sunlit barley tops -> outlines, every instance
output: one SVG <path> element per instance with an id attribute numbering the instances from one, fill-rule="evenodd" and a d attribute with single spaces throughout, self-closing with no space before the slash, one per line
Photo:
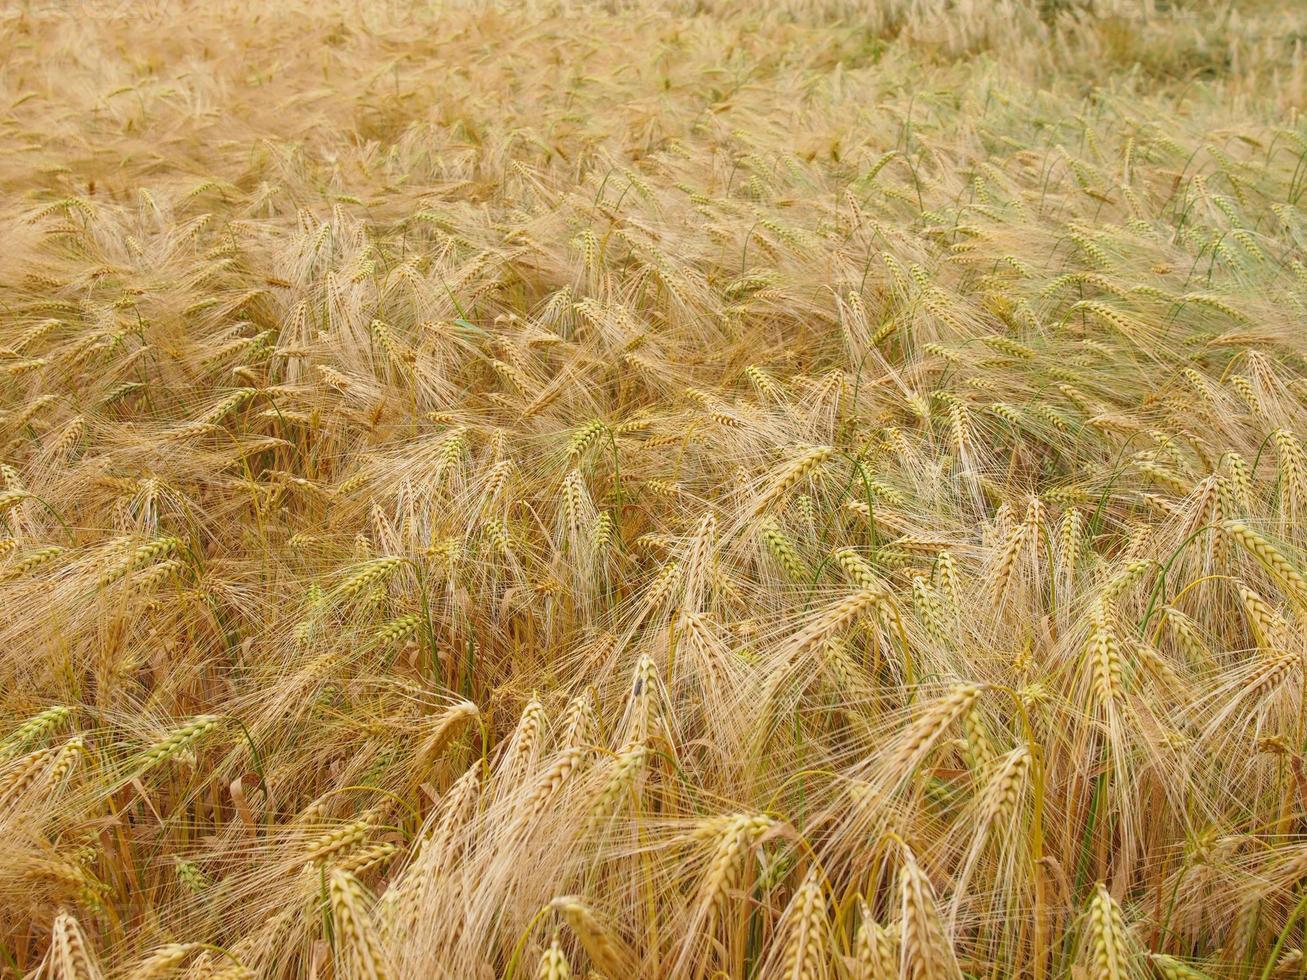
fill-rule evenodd
<path id="1" fill-rule="evenodd" d="M 1306 9 L 1287 0 L 944 0 L 480 4 L 168 2 L 151 6 L 11 4 L 0 17 L 0 976 L 49 980 L 156 978 L 808 980 L 1299 977 L 1307 938 L 1307 455 Z"/>

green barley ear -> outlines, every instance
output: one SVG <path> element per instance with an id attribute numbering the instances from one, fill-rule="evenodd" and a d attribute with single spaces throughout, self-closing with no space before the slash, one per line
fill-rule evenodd
<path id="1" fill-rule="evenodd" d="M 963 725 L 966 747 L 966 756 L 968 764 L 974 774 L 979 775 L 985 772 L 995 759 L 996 753 L 987 727 L 978 706 L 974 703 L 963 717 Z"/>
<path id="2" fill-rule="evenodd" d="M 397 557 L 387 556 L 365 561 L 356 567 L 354 571 L 343 579 L 336 589 L 336 594 L 339 598 L 346 599 L 353 597 L 381 583 L 401 565 L 403 560 Z"/>
<path id="3" fill-rule="evenodd" d="M 0 742 L 0 759 L 10 758 L 22 751 L 25 747 L 57 729 L 72 715 L 72 709 L 62 705 L 53 705 L 32 716 L 14 729 Z"/>
<path id="4" fill-rule="evenodd" d="M 877 589 L 881 588 L 881 582 L 869 563 L 853 550 L 845 548 L 836 552 L 833 556 L 836 563 L 850 580 L 859 587 L 865 589 Z"/>
<path id="5" fill-rule="evenodd" d="M 1133 974 L 1134 968 L 1123 918 L 1120 907 L 1107 891 L 1103 883 L 1098 882 L 1087 912 L 1085 955 L 1087 975 L 1095 980 L 1120 980 Z"/>
<path id="6" fill-rule="evenodd" d="M 611 545 L 614 533 L 613 519 L 610 513 L 603 511 L 598 514 L 591 530 L 591 542 L 593 550 L 600 554 L 606 552 Z"/>
<path id="7" fill-rule="evenodd" d="M 189 891 L 197 894 L 209 887 L 210 882 L 195 863 L 179 859 L 176 863 L 177 877 Z"/>
<path id="8" fill-rule="evenodd" d="M 421 618 L 416 614 L 409 614 L 391 620 L 378 629 L 374 635 L 376 642 L 380 645 L 390 645 L 415 634 L 421 625 Z"/>
<path id="9" fill-rule="evenodd" d="M 1149 959 L 1164 980 L 1210 980 L 1209 975 L 1193 967 L 1174 957 L 1159 953 L 1149 953 Z"/>
<path id="10" fill-rule="evenodd" d="M 610 431 L 606 424 L 597 419 L 591 421 L 574 431 L 568 442 L 566 449 L 567 455 L 574 463 L 586 454 L 588 450 Z"/>
<path id="11" fill-rule="evenodd" d="M 912 596 L 913 606 L 929 637 L 937 643 L 945 643 L 950 639 L 951 631 L 946 605 L 934 587 L 930 585 L 925 575 L 917 575 L 912 577 Z"/>
<path id="12" fill-rule="evenodd" d="M 132 770 L 139 774 L 151 770 L 184 752 L 209 733 L 219 727 L 223 720 L 219 715 L 200 715 L 170 732 L 167 736 L 151 745 L 132 759 Z"/>
<path id="13" fill-rule="evenodd" d="M 760 535 L 768 550 L 792 580 L 801 581 L 808 577 L 805 565 L 789 537 L 782 531 L 778 523 L 773 518 L 767 517 L 760 524 Z"/>
<path id="14" fill-rule="evenodd" d="M 571 980 L 573 975 L 568 960 L 555 937 L 541 958 L 536 974 L 537 980 Z"/>

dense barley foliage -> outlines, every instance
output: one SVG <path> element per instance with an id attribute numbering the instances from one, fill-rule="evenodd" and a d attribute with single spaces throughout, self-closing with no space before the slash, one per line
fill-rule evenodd
<path id="1" fill-rule="evenodd" d="M 7 6 L 0 20 L 0 971 L 15 978 L 619 978 L 1299 977 L 1307 968 L 1307 175 L 1307 10 L 1292 2 L 786 0 L 766 10 L 732 0 L 496 8 L 170 0 L 160 6 Z"/>

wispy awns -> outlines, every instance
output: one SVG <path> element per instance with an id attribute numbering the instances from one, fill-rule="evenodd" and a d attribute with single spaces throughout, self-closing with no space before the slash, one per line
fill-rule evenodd
<path id="1" fill-rule="evenodd" d="M 1302 34 L 1307 13 L 1288 3 L 958 2 L 556 4 L 404 10 L 379 2 L 332 7 L 249 3 L 12 8 L 0 20 L 0 726 L 0 970 L 28 977 L 753 977 L 757 978 L 1291 976 L 1302 964 L 1307 770 L 1304 712 L 1307 234 Z"/>

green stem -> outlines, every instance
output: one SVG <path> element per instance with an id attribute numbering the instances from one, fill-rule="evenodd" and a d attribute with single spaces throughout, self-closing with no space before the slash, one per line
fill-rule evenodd
<path id="1" fill-rule="evenodd" d="M 1307 892 L 1304 892 L 1289 916 L 1284 926 L 1279 934 L 1261 974 L 1261 980 L 1268 980 L 1277 961 L 1291 929 L 1297 919 L 1307 907 Z"/>

